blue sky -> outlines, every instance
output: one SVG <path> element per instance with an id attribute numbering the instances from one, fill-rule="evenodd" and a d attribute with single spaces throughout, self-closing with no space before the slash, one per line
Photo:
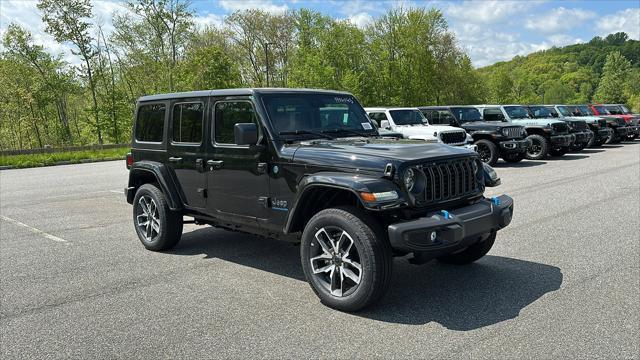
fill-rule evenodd
<path id="1" fill-rule="evenodd" d="M 196 23 L 200 26 L 208 25 L 223 26 L 225 16 L 236 10 L 256 8 L 275 13 L 304 7 L 316 10 L 338 19 L 344 19 L 363 27 L 392 7 L 435 7 L 443 12 L 452 31 L 456 34 L 460 46 L 468 52 L 477 67 L 509 59 L 516 55 L 523 55 L 546 48 L 588 41 L 596 35 L 602 36 L 619 31 L 626 31 L 632 39 L 640 39 L 640 0 L 596 1 L 437 1 L 403 0 L 381 1 L 347 0 L 288 0 L 195 0 L 191 2 L 196 12 Z M 64 58 L 73 63 L 78 63 L 65 44 L 57 44 L 45 33 L 35 1 L 23 0 L 0 0 L 0 36 L 11 21 L 18 22 L 32 31 L 36 41 L 42 44 L 51 52 L 63 54 Z M 102 22 L 107 33 L 111 31 L 111 14 L 115 11 L 127 11 L 120 1 L 93 0 L 95 22 Z"/>

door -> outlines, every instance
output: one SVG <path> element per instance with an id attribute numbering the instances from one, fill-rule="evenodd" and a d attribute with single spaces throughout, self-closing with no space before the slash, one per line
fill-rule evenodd
<path id="1" fill-rule="evenodd" d="M 205 162 L 203 137 L 204 125 L 205 104 L 202 100 L 179 101 L 172 104 L 170 135 L 170 140 L 168 148 L 168 164 L 174 171 L 181 194 L 187 206 L 193 208 L 205 208 L 206 202 L 206 174 L 204 166 Z"/>
<path id="2" fill-rule="evenodd" d="M 212 102 L 213 122 L 212 130 L 213 150 L 206 163 L 208 174 L 207 181 L 208 187 L 207 212 L 221 218 L 227 218 L 235 222 L 243 218 L 248 221 L 254 221 L 265 218 L 268 193 L 268 178 L 266 174 L 267 167 L 266 158 L 266 149 L 263 145 L 236 145 L 234 137 L 234 127 L 236 123 L 255 123 L 258 127 L 258 144 L 262 141 L 262 130 L 253 103 L 248 99 L 232 99 Z"/>

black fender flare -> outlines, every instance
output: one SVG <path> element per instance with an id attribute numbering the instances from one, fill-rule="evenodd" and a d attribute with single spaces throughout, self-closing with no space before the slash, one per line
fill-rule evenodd
<path id="1" fill-rule="evenodd" d="M 127 202 L 132 204 L 138 187 L 150 181 L 140 181 L 141 178 L 147 179 L 151 176 L 155 177 L 155 182 L 159 185 L 160 189 L 165 195 L 170 209 L 176 211 L 180 211 L 184 209 L 183 197 L 179 188 L 176 183 L 171 171 L 162 163 L 150 161 L 140 161 L 134 163 L 129 171 L 129 178 L 127 190 Z"/>
<path id="2" fill-rule="evenodd" d="M 297 217 L 302 213 L 305 197 L 318 188 L 331 188 L 352 193 L 364 209 L 375 211 L 397 207 L 407 203 L 400 189 L 392 180 L 372 175 L 353 174 L 336 172 L 321 172 L 306 176 L 299 182 L 297 194 L 287 217 L 284 229 L 285 235 L 289 232 Z M 396 191 L 398 195 L 398 199 L 390 201 L 380 202 L 367 202 L 363 201 L 359 194 L 363 192 L 368 193 L 379 193 L 388 191 Z"/>
<path id="3" fill-rule="evenodd" d="M 498 132 L 494 130 L 477 130 L 473 131 L 467 133 L 473 138 L 474 142 L 483 139 L 488 139 L 493 141 L 492 135 L 498 134 Z"/>

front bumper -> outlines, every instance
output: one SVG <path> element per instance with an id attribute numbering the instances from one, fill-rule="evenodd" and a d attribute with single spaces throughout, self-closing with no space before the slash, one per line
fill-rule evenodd
<path id="1" fill-rule="evenodd" d="M 579 132 L 576 132 L 571 134 L 575 135 L 575 143 L 588 143 L 591 139 L 594 136 L 592 131 L 583 131 Z"/>
<path id="2" fill-rule="evenodd" d="M 477 146 L 474 144 L 466 144 L 468 145 L 464 145 L 464 149 L 465 148 L 472 151 L 477 152 Z"/>
<path id="3" fill-rule="evenodd" d="M 552 145 L 562 147 L 570 146 L 575 140 L 575 136 L 572 134 L 569 134 L 565 135 L 556 135 L 550 136 L 550 141 Z"/>
<path id="4" fill-rule="evenodd" d="M 627 128 L 629 129 L 627 135 L 629 135 L 640 134 L 640 126 L 638 125 L 628 125 Z"/>
<path id="5" fill-rule="evenodd" d="M 489 199 L 485 198 L 475 204 L 447 211 L 441 211 L 429 213 L 424 217 L 414 220 L 401 222 L 389 225 L 387 230 L 392 248 L 402 252 L 432 252 L 445 254 L 467 246 L 479 240 L 481 235 L 502 229 L 511 223 L 513 211 L 513 199 L 505 194 L 495 198 Z"/>
<path id="6" fill-rule="evenodd" d="M 610 137 L 612 133 L 612 130 L 609 128 L 601 128 L 597 131 L 597 135 L 596 138 L 605 139 Z"/>
<path id="7" fill-rule="evenodd" d="M 515 140 L 517 139 L 501 141 L 499 143 L 501 150 L 508 152 L 525 152 L 532 144 L 531 140 L 527 138 L 523 139 Z"/>
<path id="8" fill-rule="evenodd" d="M 625 136 L 630 134 L 629 128 L 625 126 L 615 127 L 615 132 L 620 136 Z"/>

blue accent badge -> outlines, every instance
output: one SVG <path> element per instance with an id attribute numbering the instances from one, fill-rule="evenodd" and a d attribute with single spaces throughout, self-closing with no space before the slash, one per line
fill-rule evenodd
<path id="1" fill-rule="evenodd" d="M 451 216 L 449 212 L 445 210 L 441 210 L 441 212 L 445 219 L 451 219 Z"/>

